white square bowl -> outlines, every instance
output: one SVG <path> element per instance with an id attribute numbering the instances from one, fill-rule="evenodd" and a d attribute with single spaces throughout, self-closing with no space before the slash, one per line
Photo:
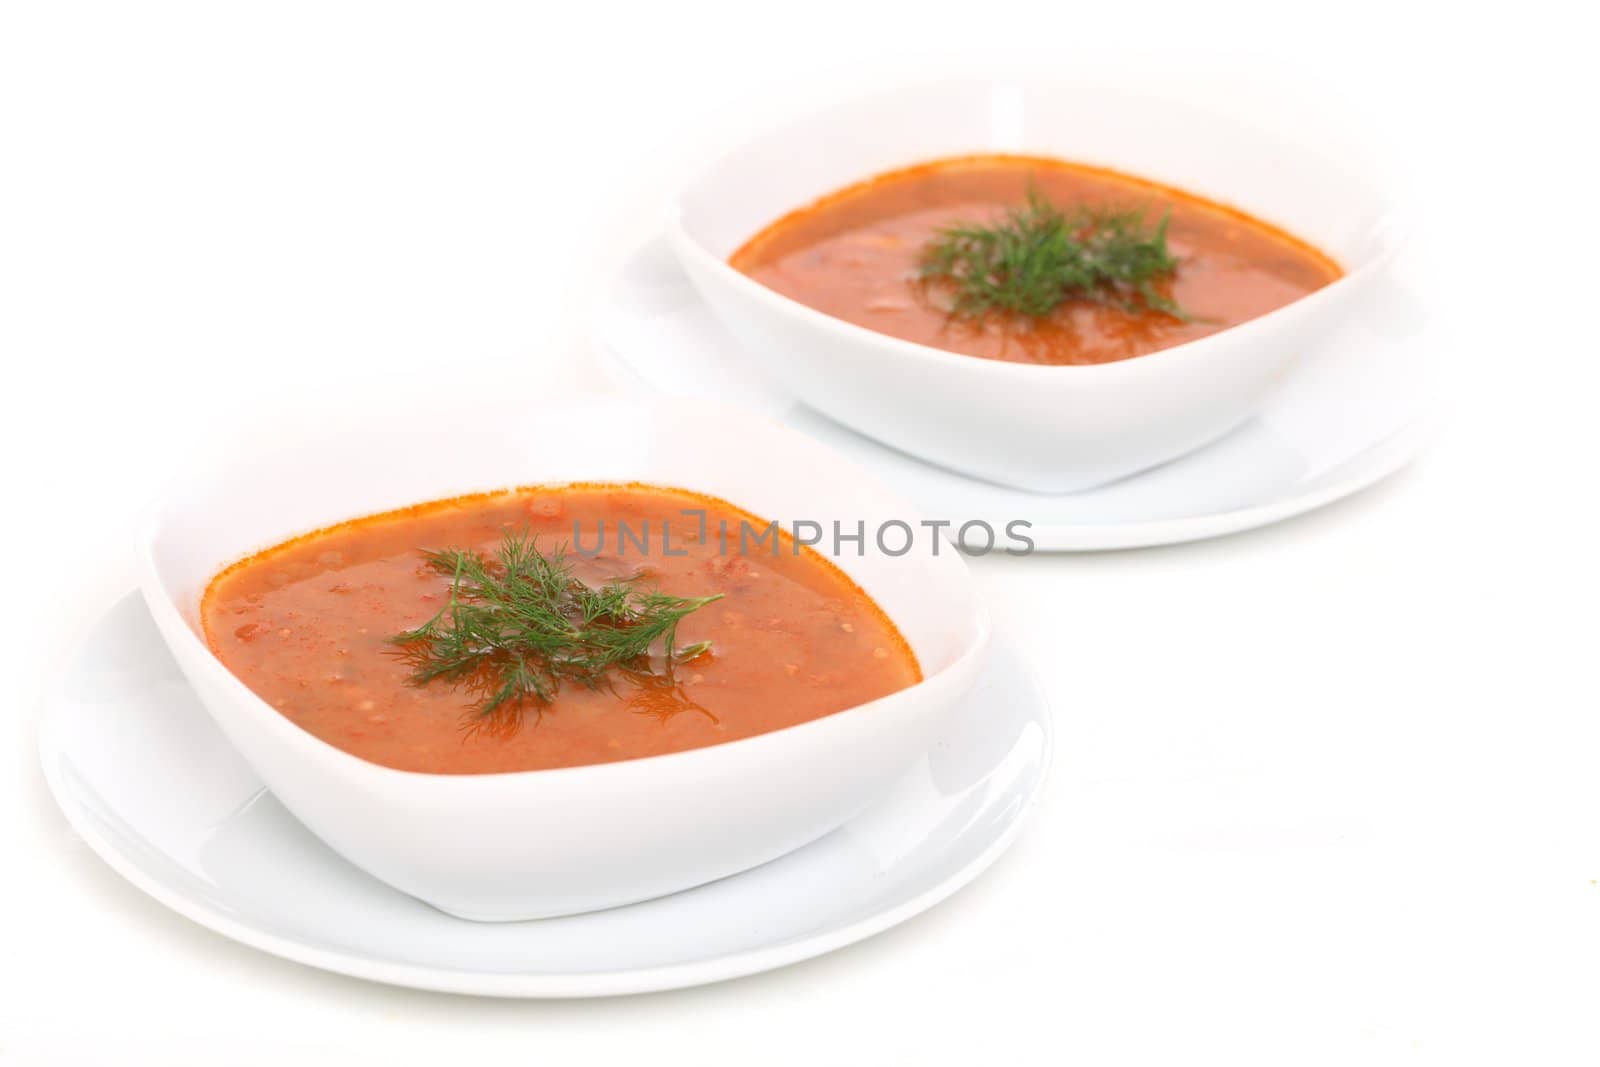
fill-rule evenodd
<path id="1" fill-rule="evenodd" d="M 577 481 L 642 482 L 708 493 L 768 519 L 844 524 L 921 521 L 902 500 L 828 449 L 773 423 L 700 402 L 599 400 L 529 410 L 486 424 L 353 432 L 185 479 L 155 511 L 144 535 L 142 592 L 175 659 L 222 730 L 283 804 L 331 847 L 378 878 L 459 917 L 488 920 L 528 919 L 587 911 L 653 898 L 748 869 L 808 843 L 855 816 L 917 759 L 977 676 L 988 644 L 989 620 L 963 559 L 930 535 L 899 557 L 881 550 L 870 533 L 857 556 L 854 545 L 817 545 L 891 616 L 923 666 L 923 682 L 875 701 L 787 729 L 692 751 L 600 765 L 485 775 L 438 775 L 395 770 L 359 759 L 309 734 L 255 695 L 212 654 L 202 637 L 198 605 L 209 580 L 228 563 L 293 536 L 350 518 L 470 492 Z"/>
<path id="2" fill-rule="evenodd" d="M 1296 359 L 1312 351 L 1340 317 L 1355 314 L 1399 246 L 1397 207 L 1375 182 L 1296 144 L 1308 131 L 1287 140 L 1177 102 L 1100 88 L 1036 82 L 951 81 L 907 88 L 840 105 L 756 138 L 699 172 L 678 195 L 666 229 L 672 247 L 706 304 L 763 368 L 806 404 L 864 434 L 931 462 L 999 484 L 1045 493 L 1086 489 L 1165 462 L 1207 444 L 1246 420 Z M 833 318 L 769 289 L 731 267 L 727 260 L 747 239 L 781 216 L 844 186 L 911 164 L 976 153 L 1037 154 L 1097 165 L 1164 183 L 1243 210 L 1310 242 L 1336 259 L 1347 273 L 1339 280 L 1274 312 L 1204 338 L 1129 360 L 1099 365 L 1046 366 L 977 359 L 898 339 Z"/>

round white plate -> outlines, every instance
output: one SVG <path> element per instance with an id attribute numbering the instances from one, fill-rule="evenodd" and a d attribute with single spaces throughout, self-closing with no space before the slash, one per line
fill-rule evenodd
<path id="1" fill-rule="evenodd" d="M 661 239 L 644 245 L 627 261 L 602 302 L 595 340 L 613 378 L 621 388 L 725 401 L 767 414 L 846 453 L 903 491 L 931 517 L 959 525 L 978 519 L 1002 534 L 1011 520 L 1026 520 L 1037 550 L 1074 551 L 1130 548 L 1197 540 L 1262 526 L 1319 507 L 1378 482 L 1416 457 L 1425 441 L 1428 405 L 1423 317 L 1403 284 L 1393 282 L 1369 314 L 1350 324 L 1323 355 L 1302 364 L 1252 420 L 1222 440 L 1178 460 L 1100 488 L 1073 494 L 1037 494 L 990 484 L 928 464 L 864 437 L 799 404 L 777 384 L 760 375 L 705 307 Z"/>
<path id="2" fill-rule="evenodd" d="M 135 885 L 183 915 L 238 941 L 302 963 L 375 981 L 454 992 L 515 997 L 553 997 L 619 994 L 691 986 L 772 969 L 856 942 L 920 913 L 974 879 L 1011 843 L 1039 789 L 1049 757 L 1050 723 L 1042 698 L 1016 653 L 1001 641 L 972 695 L 927 757 L 878 804 L 829 836 L 765 866 L 671 897 L 586 915 L 520 923 L 474 923 L 446 915 L 371 878 L 331 851 L 284 810 L 221 735 L 182 678 L 139 597 L 132 594 L 117 604 L 74 650 L 42 727 L 41 752 L 48 783 L 70 822 L 102 858 Z"/>

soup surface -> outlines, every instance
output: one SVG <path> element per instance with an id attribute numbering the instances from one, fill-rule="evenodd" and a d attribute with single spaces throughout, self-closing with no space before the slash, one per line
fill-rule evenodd
<path id="1" fill-rule="evenodd" d="M 213 579 L 202 600 L 201 617 L 210 648 L 237 677 L 291 721 L 329 743 L 372 762 L 409 771 L 482 774 L 603 763 L 709 746 L 806 722 L 897 691 L 921 680 L 918 662 L 891 622 L 871 599 L 825 558 L 783 536 L 740 550 L 740 521 L 761 533 L 767 525 L 722 501 L 677 490 L 634 485 L 586 485 L 527 489 L 440 501 L 343 524 L 302 537 L 235 564 Z M 684 597 L 722 596 L 681 617 L 675 647 L 710 641 L 710 649 L 665 671 L 662 647 L 652 648 L 653 672 L 645 679 L 613 671 L 599 687 L 564 683 L 548 702 L 528 698 L 501 709 L 488 730 L 470 692 L 443 679 L 420 683 L 393 636 L 421 625 L 449 604 L 455 579 L 428 564 L 421 550 L 467 549 L 491 561 L 509 531 L 528 534 L 543 553 L 567 543 L 571 575 L 592 589 L 632 576 L 634 587 Z"/>
<path id="2" fill-rule="evenodd" d="M 1329 257 L 1282 231 L 1239 212 L 1165 186 L 1097 168 L 1034 157 L 980 156 L 934 162 L 886 174 L 830 195 L 773 223 L 732 255 L 730 265 L 772 289 L 831 316 L 892 336 L 962 354 L 1007 361 L 1049 364 L 1093 364 L 1128 359 L 1209 335 L 1276 309 L 1332 282 L 1343 273 Z M 924 251 L 943 229 L 957 223 L 991 223 L 1025 203 L 1031 190 L 1058 206 L 1142 212 L 1152 224 L 1168 212 L 1167 247 L 1180 260 L 1175 272 L 1158 287 L 1187 314 L 1183 317 L 1082 299 L 1067 300 L 1044 318 L 990 315 L 975 319 L 950 315 L 948 294 L 919 277 Z"/>

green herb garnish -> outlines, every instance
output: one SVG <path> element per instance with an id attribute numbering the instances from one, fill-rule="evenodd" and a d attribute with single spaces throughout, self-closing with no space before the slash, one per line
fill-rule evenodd
<path id="1" fill-rule="evenodd" d="M 710 641 L 676 647 L 677 624 L 688 614 L 722 597 L 681 598 L 639 587 L 637 578 L 615 580 L 596 588 L 576 579 L 562 549 L 545 556 L 528 535 L 507 534 L 494 558 L 456 548 L 422 553 L 430 569 L 452 578 L 449 603 L 423 625 L 390 638 L 413 668 L 410 681 L 417 686 L 440 680 L 468 690 L 475 696 L 474 723 L 494 728 L 516 724 L 525 705 L 546 705 L 568 682 L 595 689 L 610 685 L 613 670 L 636 681 L 670 681 L 674 666 L 710 651 Z"/>
<path id="2" fill-rule="evenodd" d="M 1167 248 L 1168 215 L 1148 227 L 1142 212 L 1079 206 L 1068 211 L 1058 207 L 1032 188 L 1023 207 L 1011 209 L 1000 221 L 987 225 L 961 223 L 942 229 L 924 250 L 920 272 L 921 280 L 948 283 L 954 295 L 948 311 L 960 318 L 978 318 L 997 313 L 1043 318 L 1068 300 L 1078 299 L 1116 306 L 1129 311 L 1147 311 L 1186 319 L 1181 307 L 1154 287 L 1154 280 L 1172 275 L 1180 262 Z"/>

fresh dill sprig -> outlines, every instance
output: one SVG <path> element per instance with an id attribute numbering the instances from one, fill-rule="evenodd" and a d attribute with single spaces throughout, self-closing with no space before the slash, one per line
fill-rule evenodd
<path id="1" fill-rule="evenodd" d="M 497 728 L 516 724 L 525 705 L 547 705 L 568 682 L 593 689 L 608 686 L 612 670 L 632 676 L 671 678 L 673 668 L 710 650 L 710 641 L 676 647 L 677 624 L 688 614 L 722 597 L 681 598 L 639 587 L 636 579 L 621 579 L 594 588 L 575 578 L 562 548 L 546 556 L 528 534 L 507 533 L 493 560 L 475 551 L 453 548 L 422 553 L 429 568 L 452 579 L 449 603 L 425 623 L 389 638 L 413 669 L 410 680 L 415 686 L 441 681 L 469 690 L 478 702 L 472 712 L 479 724 Z M 659 673 L 652 662 L 658 648 L 662 666 Z"/>
<path id="2" fill-rule="evenodd" d="M 947 283 L 953 294 L 949 312 L 956 317 L 972 319 L 998 313 L 1038 318 L 1048 315 L 1067 300 L 1079 299 L 1116 306 L 1129 311 L 1150 311 L 1182 319 L 1188 317 L 1174 301 L 1154 288 L 1154 280 L 1172 275 L 1180 262 L 1167 248 L 1168 215 L 1149 227 L 1142 212 L 1080 206 L 1065 211 L 1030 187 L 1025 205 L 1008 211 L 1002 220 L 986 225 L 959 223 L 942 229 L 924 250 L 919 272 L 922 281 Z"/>

